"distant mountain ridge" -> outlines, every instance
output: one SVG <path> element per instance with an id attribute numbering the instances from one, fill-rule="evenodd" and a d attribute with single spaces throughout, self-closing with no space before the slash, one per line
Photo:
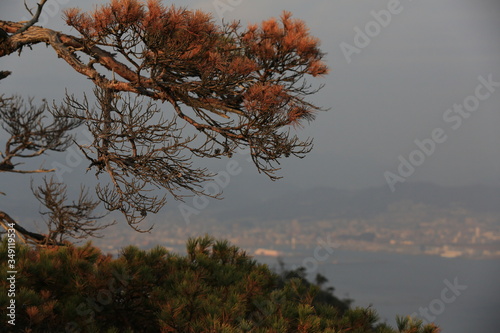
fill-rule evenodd
<path id="1" fill-rule="evenodd" d="M 220 220 L 229 220 L 243 217 L 261 219 L 319 219 L 331 217 L 362 218 L 385 212 L 390 204 L 405 201 L 410 201 L 416 204 L 423 204 L 437 208 L 449 208 L 453 206 L 458 206 L 472 212 L 495 213 L 500 213 L 500 187 L 492 187 L 481 185 L 454 187 L 448 187 L 427 183 L 407 183 L 399 185 L 398 190 L 393 193 L 385 186 L 356 190 L 345 190 L 325 187 L 306 190 L 297 190 L 268 199 L 239 202 L 235 200 L 229 205 L 223 200 L 213 205 L 207 212 Z"/>

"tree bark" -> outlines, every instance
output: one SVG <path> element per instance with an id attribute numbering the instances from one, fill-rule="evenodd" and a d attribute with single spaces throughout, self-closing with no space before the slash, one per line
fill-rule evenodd
<path id="1" fill-rule="evenodd" d="M 31 232 L 27 230 L 21 226 L 13 219 L 6 213 L 0 210 L 0 223 L 4 229 L 8 230 L 9 228 L 8 224 L 15 230 L 21 234 L 26 240 L 30 240 L 38 245 L 52 245 L 65 246 L 66 244 L 53 241 L 53 240 L 48 239 L 46 235 Z"/>
<path id="2" fill-rule="evenodd" d="M 82 39 L 68 35 L 49 29 L 36 26 L 32 26 L 21 34 L 15 34 L 0 42 L 0 57 L 6 56 L 16 52 L 22 52 L 22 47 L 43 43 L 49 45 L 54 49 L 58 56 L 64 60 L 79 73 L 84 75 L 91 79 L 96 85 L 118 91 L 124 91 L 131 92 L 151 97 L 155 99 L 165 100 L 169 99 L 166 92 L 155 91 L 153 82 L 148 78 L 141 76 L 116 59 L 114 54 L 95 46 L 86 45 Z M 93 63 L 98 63 L 112 72 L 123 78 L 125 81 L 108 80 L 93 67 Z M 14 33 L 23 27 L 22 23 L 0 20 L 0 29 L 10 33 Z M 76 55 L 76 51 L 82 52 L 94 59 L 88 64 L 82 63 Z"/>

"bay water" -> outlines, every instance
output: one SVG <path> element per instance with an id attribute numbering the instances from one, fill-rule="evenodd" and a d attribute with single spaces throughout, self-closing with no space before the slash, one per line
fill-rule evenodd
<path id="1" fill-rule="evenodd" d="M 397 254 L 393 253 L 344 251 L 337 249 L 332 253 L 315 258 L 313 248 L 295 251 L 293 256 L 285 256 L 283 260 L 288 268 L 303 266 L 308 268 L 309 278 L 313 280 L 318 272 L 329 279 L 327 285 L 335 288 L 334 294 L 340 298 L 350 298 L 354 300 L 353 306 L 372 306 L 378 313 L 381 321 L 396 327 L 395 315 L 415 315 L 422 320 L 434 322 L 441 327 L 443 333 L 498 333 L 500 314 L 500 259 L 490 259 L 444 258 L 437 256 Z M 267 263 L 272 267 L 278 268 L 276 259 L 260 257 L 256 260 Z"/>

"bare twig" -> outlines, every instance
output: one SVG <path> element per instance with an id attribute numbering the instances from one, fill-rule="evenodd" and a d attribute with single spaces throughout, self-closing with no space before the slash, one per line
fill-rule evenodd
<path id="1" fill-rule="evenodd" d="M 31 10 L 27 7 L 26 2 L 24 3 L 25 7 L 32 16 L 34 17 L 29 21 L 21 28 L 14 33 L 14 35 L 20 34 L 24 32 L 36 23 L 38 22 L 40 16 L 43 9 L 43 7 L 47 1 L 48 0 L 40 0 L 40 3 L 37 4 L 37 10 L 33 16 L 33 14 Z"/>

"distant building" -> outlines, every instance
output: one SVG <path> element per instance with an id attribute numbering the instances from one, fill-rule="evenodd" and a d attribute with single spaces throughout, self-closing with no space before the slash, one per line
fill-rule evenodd
<path id="1" fill-rule="evenodd" d="M 260 249 L 255 250 L 254 254 L 257 255 L 264 256 L 268 256 L 277 257 L 282 255 L 280 251 L 268 249 L 258 248 Z"/>

